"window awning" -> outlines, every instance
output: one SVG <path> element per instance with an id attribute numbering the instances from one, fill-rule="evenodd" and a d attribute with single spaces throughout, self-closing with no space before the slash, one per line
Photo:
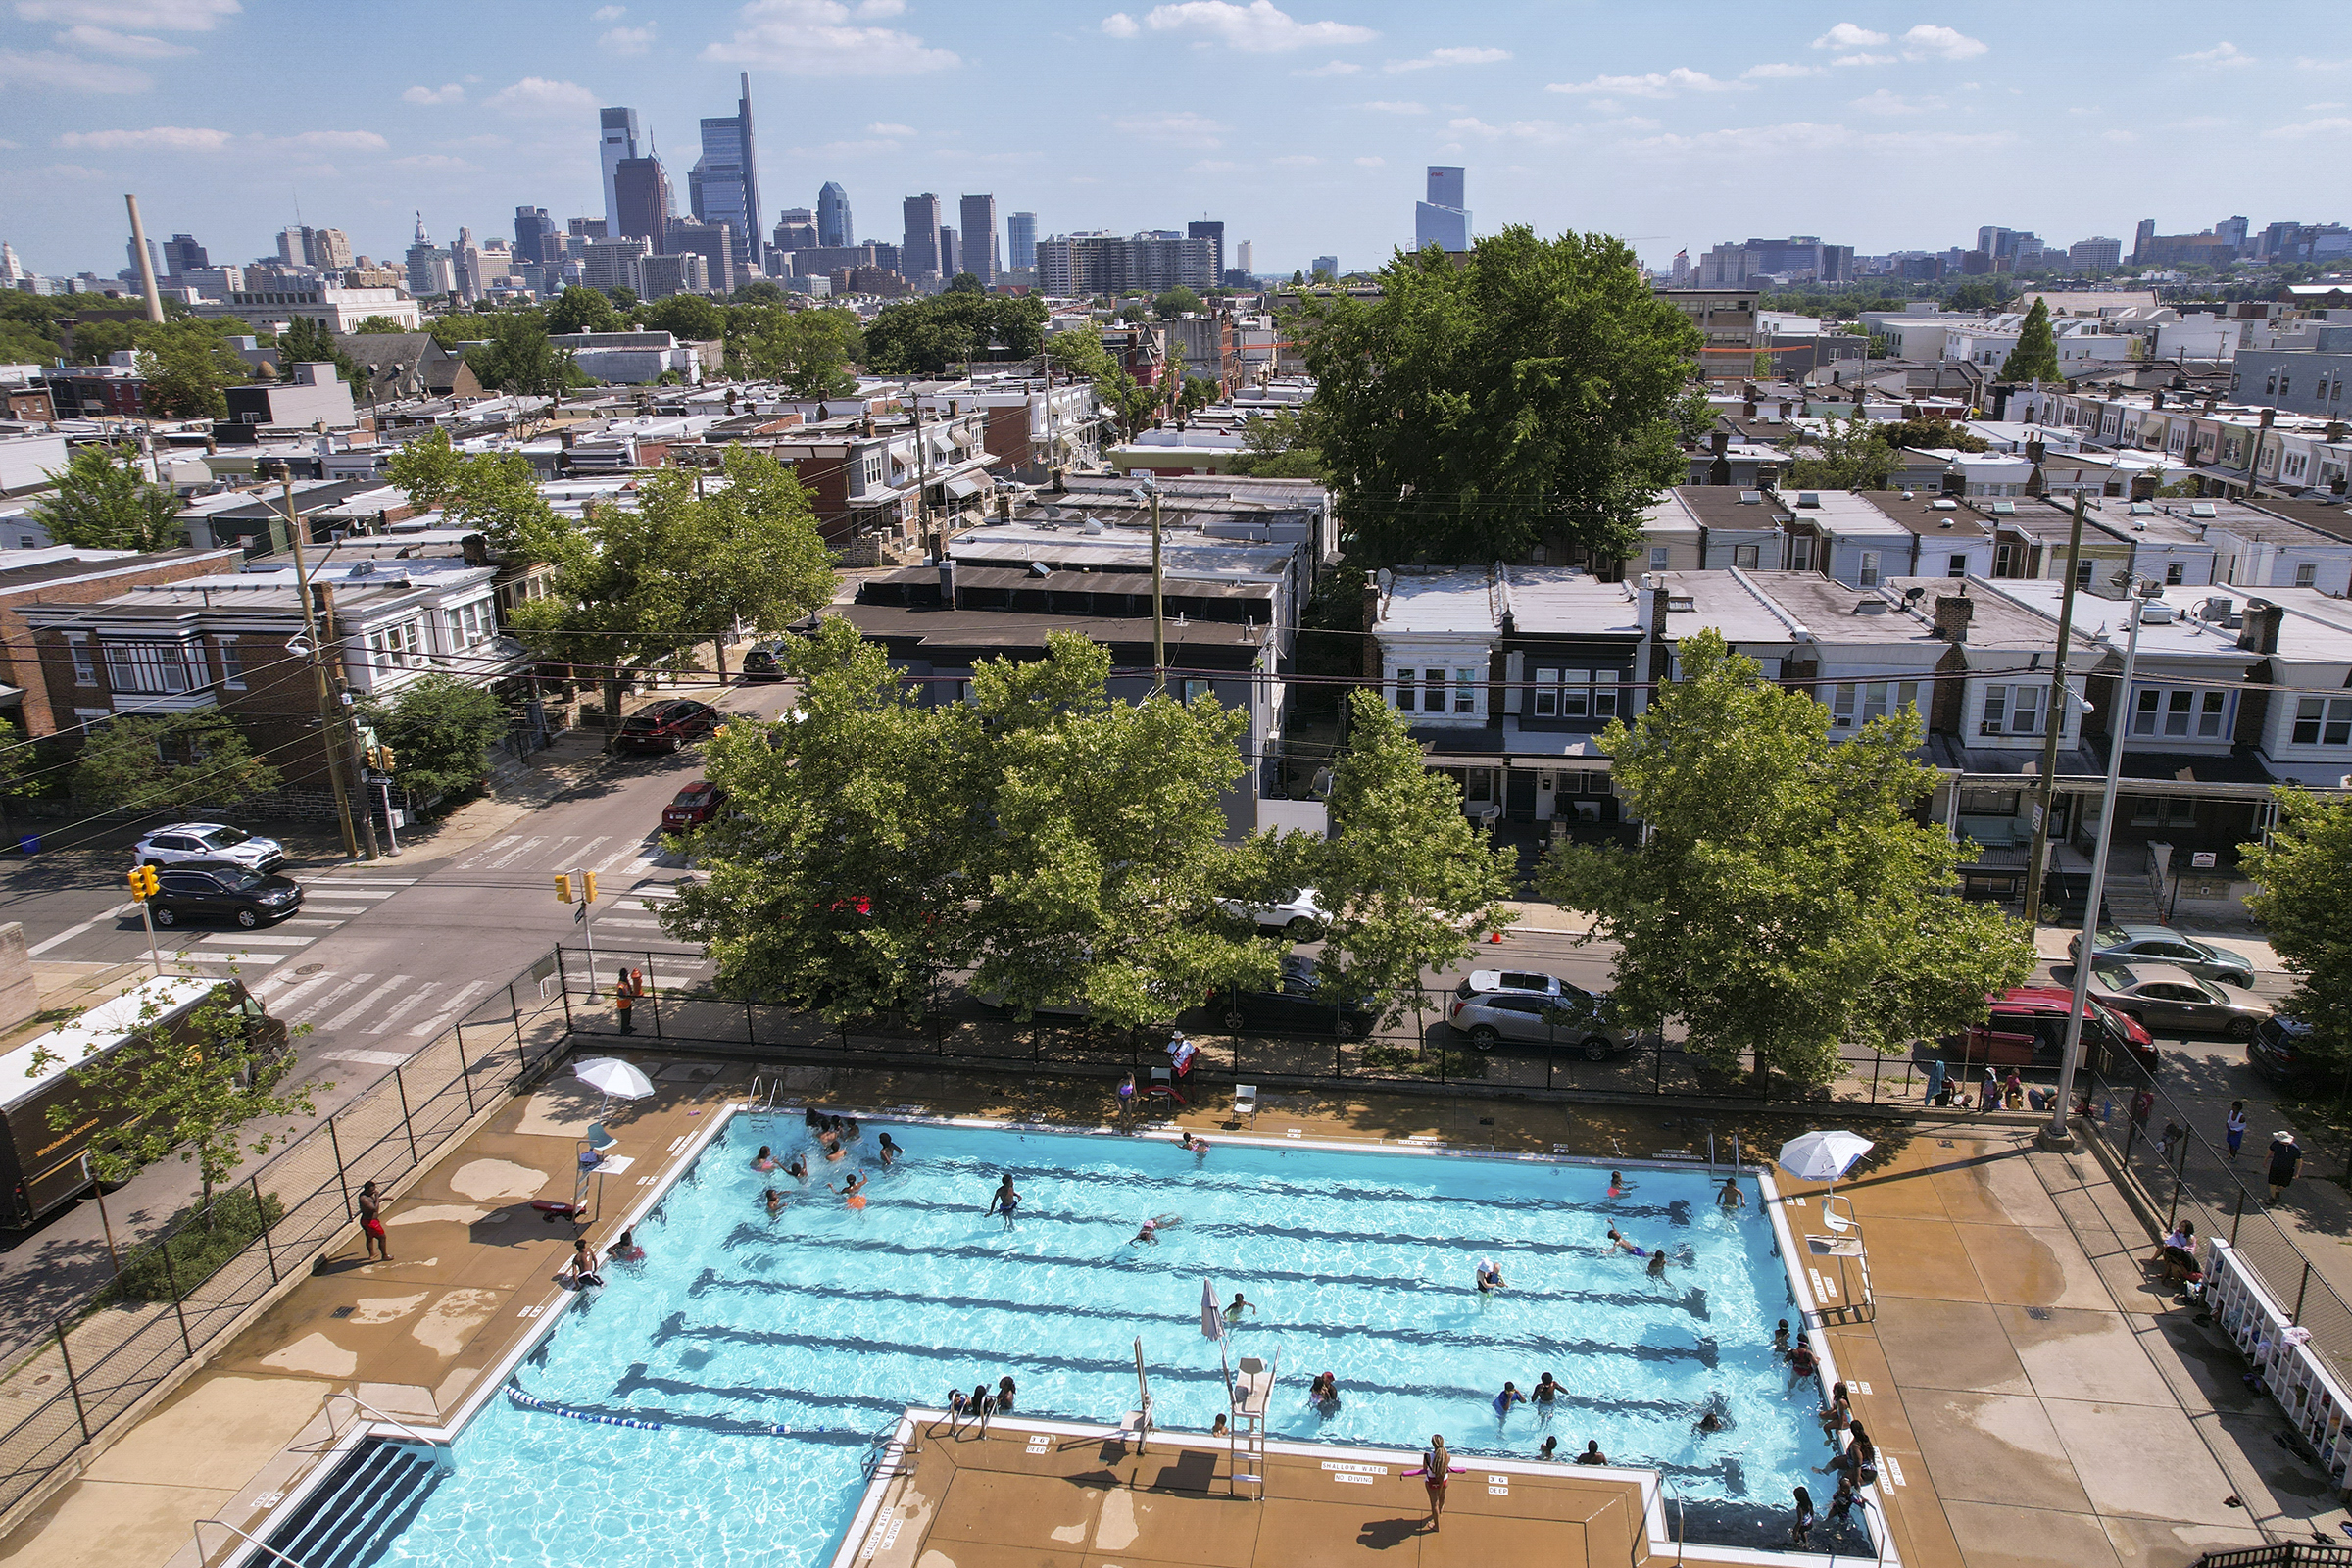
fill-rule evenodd
<path id="1" fill-rule="evenodd" d="M 978 480 L 969 475 L 960 474 L 948 478 L 944 485 L 949 495 L 960 498 L 968 498 L 978 495 L 982 488 Z"/>

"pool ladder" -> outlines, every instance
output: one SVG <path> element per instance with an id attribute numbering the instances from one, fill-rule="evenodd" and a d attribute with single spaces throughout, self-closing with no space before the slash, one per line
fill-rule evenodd
<path id="1" fill-rule="evenodd" d="M 866 1450 L 861 1466 L 864 1479 L 870 1483 L 878 1479 L 888 1479 L 913 1474 L 913 1467 L 909 1461 L 915 1450 L 914 1443 L 909 1440 L 902 1440 L 895 1429 L 876 1438 Z"/>

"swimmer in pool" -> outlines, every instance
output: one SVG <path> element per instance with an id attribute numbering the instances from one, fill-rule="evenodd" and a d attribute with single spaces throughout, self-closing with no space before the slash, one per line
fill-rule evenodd
<path id="1" fill-rule="evenodd" d="M 631 1262 L 642 1262 L 646 1255 L 645 1250 L 633 1242 L 633 1226 L 623 1231 L 614 1246 L 610 1250 L 608 1256 L 613 1260 Z"/>
<path id="2" fill-rule="evenodd" d="M 1650 1254 L 1645 1274 L 1651 1279 L 1663 1281 L 1666 1274 L 1667 1258 L 1663 1250 Z"/>
<path id="3" fill-rule="evenodd" d="M 1015 1189 L 1014 1179 L 1008 1171 L 1003 1175 L 1000 1186 L 993 1196 L 985 1217 L 994 1216 L 1002 1212 L 1007 1230 L 1011 1226 L 1015 1211 L 1021 1200 L 1020 1196 Z"/>
<path id="4" fill-rule="evenodd" d="M 1737 1177 L 1726 1177 L 1716 1196 L 1717 1206 L 1727 1209 L 1738 1209 L 1744 1206 L 1744 1195 Z"/>
<path id="5" fill-rule="evenodd" d="M 763 1195 L 767 1212 L 773 1215 L 779 1212 L 784 1202 L 781 1195 L 776 1189 L 768 1188 Z"/>
<path id="6" fill-rule="evenodd" d="M 1254 1304 L 1248 1301 L 1242 1293 L 1236 1292 L 1232 1301 L 1223 1311 L 1224 1320 L 1228 1326 L 1238 1325 L 1245 1312 L 1253 1314 L 1258 1310 Z"/>
<path id="7" fill-rule="evenodd" d="M 1311 1381 L 1308 1396 L 1310 1402 L 1326 1414 L 1338 1409 L 1341 1403 L 1341 1396 L 1335 1375 L 1327 1369 Z"/>
<path id="8" fill-rule="evenodd" d="M 1507 1288 L 1507 1283 L 1496 1265 L 1490 1259 L 1480 1261 L 1476 1271 L 1476 1283 L 1478 1291 L 1483 1296 L 1496 1290 Z"/>
<path id="9" fill-rule="evenodd" d="M 1154 1219 L 1147 1219 L 1128 1245 L 1132 1247 L 1140 1245 L 1158 1245 L 1157 1230 L 1158 1222 Z"/>
<path id="10" fill-rule="evenodd" d="M 1532 1400 L 1542 1418 L 1547 1420 L 1552 1416 L 1554 1403 L 1560 1392 L 1560 1386 L 1550 1372 L 1544 1372 L 1532 1394 Z"/>
<path id="11" fill-rule="evenodd" d="M 1526 1402 L 1526 1396 L 1517 1390 L 1514 1382 L 1506 1381 L 1501 1390 L 1492 1402 L 1499 1419 L 1507 1417 L 1513 1407 Z"/>
<path id="12" fill-rule="evenodd" d="M 879 1156 L 882 1167 L 886 1170 L 890 1169 L 904 1152 L 903 1149 L 894 1142 L 889 1133 L 885 1131 L 879 1135 Z"/>
<path id="13" fill-rule="evenodd" d="M 777 1168 L 777 1163 L 773 1157 L 769 1146 L 761 1145 L 753 1163 L 753 1169 L 763 1173 L 772 1171 Z"/>
<path id="14" fill-rule="evenodd" d="M 1540 1446 L 1536 1456 L 1540 1459 L 1557 1461 L 1558 1436 L 1547 1436 Z"/>
<path id="15" fill-rule="evenodd" d="M 806 1182 L 808 1173 L 805 1156 L 797 1152 L 785 1169 L 785 1174 L 797 1181 Z"/>
<path id="16" fill-rule="evenodd" d="M 1612 1199 L 1620 1198 L 1629 1195 L 1634 1189 L 1634 1184 L 1627 1182 L 1620 1171 L 1611 1170 L 1609 1184 L 1606 1196 Z"/>
<path id="17" fill-rule="evenodd" d="M 1645 1256 L 1643 1250 L 1634 1244 L 1611 1225 L 1606 1232 L 1613 1250 L 1621 1250 L 1636 1256 Z"/>
<path id="18" fill-rule="evenodd" d="M 848 1208 L 862 1209 L 867 1206 L 867 1200 L 862 1190 L 867 1179 L 861 1174 L 853 1173 L 845 1185 L 835 1190 L 844 1196 Z"/>

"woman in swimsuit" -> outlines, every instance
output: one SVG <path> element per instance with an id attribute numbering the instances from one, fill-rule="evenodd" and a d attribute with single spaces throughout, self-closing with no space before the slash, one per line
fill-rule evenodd
<path id="1" fill-rule="evenodd" d="M 772 1171 L 777 1168 L 777 1163 L 773 1157 L 769 1146 L 761 1145 L 753 1163 L 753 1169 L 763 1173 Z"/>
<path id="2" fill-rule="evenodd" d="M 879 1157 L 882 1168 L 889 1170 L 904 1152 L 892 1139 L 888 1132 L 883 1132 L 879 1139 Z"/>
<path id="3" fill-rule="evenodd" d="M 1341 1402 L 1341 1396 L 1335 1375 L 1327 1369 L 1310 1382 L 1309 1400 L 1326 1414 L 1338 1408 Z"/>
<path id="4" fill-rule="evenodd" d="M 1441 1435 L 1433 1435 L 1430 1447 L 1425 1453 L 1421 1472 L 1430 1507 L 1430 1525 L 1433 1530 L 1442 1529 L 1441 1518 L 1444 1509 L 1451 1457 Z"/>

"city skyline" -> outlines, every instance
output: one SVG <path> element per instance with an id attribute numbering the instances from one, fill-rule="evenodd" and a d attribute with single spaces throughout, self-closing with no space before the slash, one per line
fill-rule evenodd
<path id="1" fill-rule="evenodd" d="M 2035 231 L 2056 245 L 2124 234 L 2152 212 L 2161 232 L 2196 231 L 2227 210 L 2269 220 L 2327 220 L 2305 168 L 2352 146 L 2352 63 L 2276 43 L 2329 16 L 2315 4 L 2267 13 L 2274 25 L 2234 40 L 2166 24 L 2167 6 L 2122 33 L 2091 17 L 1993 6 L 1944 19 L 1800 3 L 1764 15 L 1726 7 L 1705 29 L 1528 0 L 1444 16 L 1388 4 L 1010 4 L 978 17 L 922 0 L 758 0 L 752 5 L 601 6 L 590 17 L 545 4 L 466 16 L 468 60 L 511 62 L 499 73 L 428 72 L 368 42 L 361 15 L 291 9 L 275 0 L 9 0 L 19 35 L 0 55 L 0 206 L 15 252 L 39 272 L 107 271 L 122 252 L 122 192 L 140 192 L 155 231 L 197 233 L 220 261 L 269 255 L 288 225 L 331 225 L 377 259 L 398 256 L 419 208 L 438 232 L 501 233 L 516 206 L 545 207 L 553 220 L 609 215 L 597 147 L 600 109 L 635 109 L 640 155 L 660 151 L 683 192 L 699 125 L 735 99 L 745 72 L 784 104 L 751 243 L 833 180 L 871 208 L 922 191 L 994 193 L 1000 209 L 1036 213 L 1038 237 L 1091 228 L 1132 233 L 1212 216 L 1276 272 L 1335 251 L 1370 266 L 1406 244 L 1429 165 L 1468 167 L 1482 232 L 1517 222 L 1620 233 L 1655 268 L 1741 233 L 1821 232 L 1867 254 L 1963 245 L 1986 222 Z M 1150 64 L 1175 110 L 1069 109 L 1066 134 L 1109 159 L 1072 166 L 1033 132 L 998 136 L 953 106 L 1017 38 L 1028 70 L 1124 74 Z M 2167 171 L 2160 187 L 2136 194 L 2088 186 L 2052 145 Z M 336 122 L 318 124 L 316 101 L 259 90 L 264 78 L 315 70 L 336 74 Z M 2066 63 L 2087 57 L 2111 67 L 2092 80 Z M 1916 199 L 1932 174 L 1939 195 L 1932 215 Z"/>

